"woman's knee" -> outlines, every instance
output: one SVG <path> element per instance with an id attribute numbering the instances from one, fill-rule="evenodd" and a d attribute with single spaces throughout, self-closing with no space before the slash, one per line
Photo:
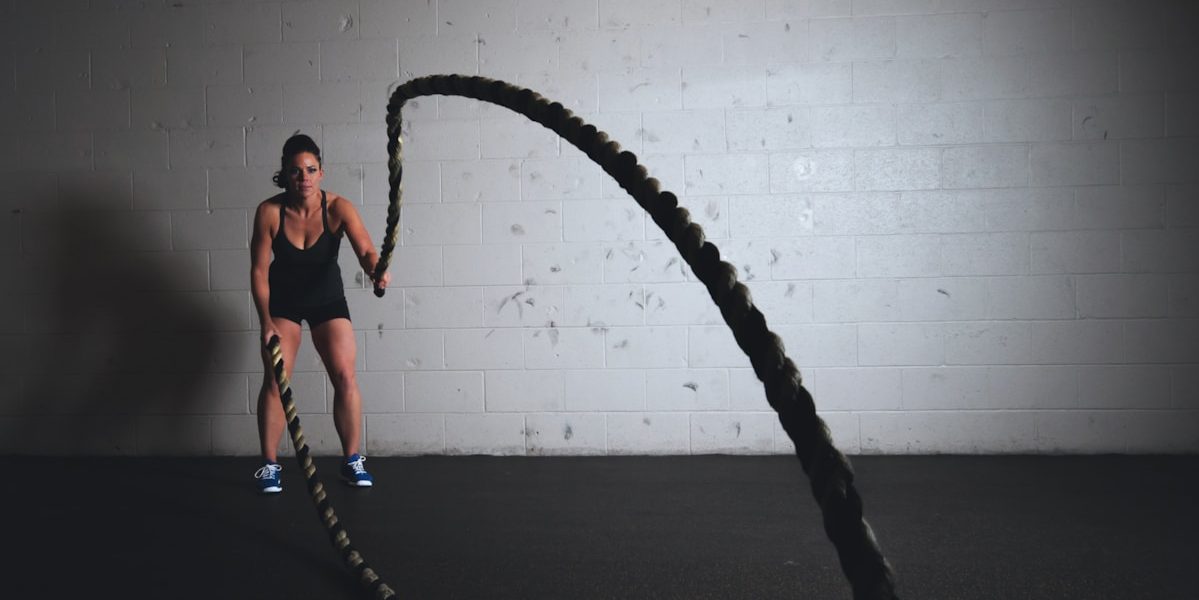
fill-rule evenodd
<path id="1" fill-rule="evenodd" d="M 330 381 L 336 393 L 343 393 L 356 389 L 356 374 L 352 366 L 350 367 L 337 367 L 329 369 L 329 373 Z"/>

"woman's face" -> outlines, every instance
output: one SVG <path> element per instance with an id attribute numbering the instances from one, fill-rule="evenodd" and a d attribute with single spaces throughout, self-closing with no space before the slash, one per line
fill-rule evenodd
<path id="1" fill-rule="evenodd" d="M 320 162 L 314 154 L 307 152 L 300 152 L 291 157 L 284 171 L 289 191 L 304 196 L 309 196 L 320 189 L 320 183 L 323 177 L 323 172 Z"/>

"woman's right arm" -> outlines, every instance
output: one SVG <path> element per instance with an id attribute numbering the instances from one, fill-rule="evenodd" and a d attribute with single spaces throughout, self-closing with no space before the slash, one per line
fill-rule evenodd
<path id="1" fill-rule="evenodd" d="M 269 285 L 269 267 L 271 259 L 271 247 L 273 222 L 278 220 L 278 210 L 271 210 L 270 202 L 262 202 L 256 211 L 250 244 L 251 264 L 251 292 L 261 326 L 262 344 L 266 345 L 273 336 L 278 335 L 269 311 L 270 290 Z"/>

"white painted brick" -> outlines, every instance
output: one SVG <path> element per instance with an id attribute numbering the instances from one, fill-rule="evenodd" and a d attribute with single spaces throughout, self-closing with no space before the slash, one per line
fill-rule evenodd
<path id="1" fill-rule="evenodd" d="M 442 273 L 442 248 L 435 246 L 409 246 L 396 249 L 389 271 L 392 273 L 392 287 L 439 286 L 443 284 Z"/>
<path id="2" fill-rule="evenodd" d="M 1164 366 L 1131 366 L 1105 365 L 1079 367 L 1079 395 L 1076 407 L 1084 409 L 1139 409 L 1170 408 L 1172 404 L 1171 395 L 1171 369 Z"/>
<path id="3" fill-rule="evenodd" d="M 335 0 L 331 2 L 308 0 L 299 2 L 282 3 L 282 37 L 284 42 L 357 39 L 362 21 L 359 9 L 359 3 L 351 0 Z"/>
<path id="4" fill-rule="evenodd" d="M 1165 209 L 1164 191 L 1160 186 L 1110 186 L 1081 188 L 1075 191 L 1078 214 L 1078 226 L 1082 228 L 1099 229 L 1158 228 L 1163 227 L 1163 216 Z"/>
<path id="5" fill-rule="evenodd" d="M 857 455 L 862 454 L 859 431 L 858 415 L 853 413 L 822 413 L 817 416 L 825 422 L 825 426 L 829 433 L 834 446 L 847 455 Z M 775 453 L 794 456 L 796 452 L 794 443 L 776 420 L 775 427 Z"/>
<path id="6" fill-rule="evenodd" d="M 443 265 L 445 285 L 506 285 L 519 284 L 521 280 L 521 247 L 512 245 L 498 246 L 493 244 L 482 246 L 448 246 L 443 249 L 444 261 Z"/>
<path id="7" fill-rule="evenodd" d="M 1168 279 L 1162 275 L 1098 275 L 1077 277 L 1078 295 L 1078 313 L 1081 318 L 1134 318 L 1165 317 L 1168 313 Z"/>
<path id="8" fill-rule="evenodd" d="M 202 126 L 205 120 L 203 91 L 199 88 L 171 90 L 135 89 L 131 92 L 132 114 L 132 126 L 136 129 L 152 128 L 156 130 L 166 128 L 185 128 Z"/>
<path id="9" fill-rule="evenodd" d="M 1199 112 L 1196 108 L 1199 104 L 1199 94 L 1190 92 L 1166 94 L 1166 135 L 1173 137 L 1199 135 Z M 1155 96 L 1147 96 L 1140 99 L 1147 114 L 1143 117 L 1132 109 L 1121 111 L 1127 121 L 1121 124 L 1131 138 L 1141 133 L 1144 137 L 1152 136 L 1159 132 L 1158 121 L 1153 117 L 1159 105 Z"/>
<path id="10" fill-rule="evenodd" d="M 854 185 L 854 154 L 852 150 L 813 150 L 804 152 L 782 153 L 772 153 L 769 157 L 770 192 L 776 193 L 851 191 Z M 731 190 L 737 193 L 745 193 L 751 190 Z"/>
<path id="11" fill-rule="evenodd" d="M 512 201 L 520 198 L 520 164 L 518 160 L 492 160 L 448 161 L 441 163 L 440 176 L 443 202 L 475 202 Z"/>
<path id="12" fill-rule="evenodd" d="M 481 155 L 485 158 L 512 158 L 557 157 L 559 135 L 532 122 L 522 116 L 518 118 L 485 119 L 481 121 L 480 146 Z"/>
<path id="13" fill-rule="evenodd" d="M 945 361 L 945 337 L 943 328 L 939 325 L 913 324 L 863 324 L 858 326 L 858 363 L 862 365 L 899 366 L 942 365 Z"/>
<path id="14" fill-rule="evenodd" d="M 449 31 L 435 35 L 424 35 L 402 36 L 398 42 L 399 66 L 399 76 L 405 80 L 432 74 L 453 73 L 472 75 L 478 72 L 478 40 L 476 32 L 467 32 Z"/>
<path id="15" fill-rule="evenodd" d="M 569 72 L 593 72 L 634 67 L 638 66 L 641 53 L 641 37 L 638 32 L 630 30 L 621 31 L 577 31 L 563 37 L 559 50 L 559 62 L 561 70 Z"/>
<path id="16" fill-rule="evenodd" d="M 386 140 L 386 131 L 373 123 L 362 123 L 360 124 L 332 124 L 322 126 L 324 141 L 322 149 L 324 159 L 331 163 L 356 163 L 377 160 L 385 154 Z"/>
<path id="17" fill-rule="evenodd" d="M 932 411 L 931 412 L 867 413 L 860 415 L 862 454 L 913 454 L 946 453 L 964 454 L 1029 452 L 1036 448 L 1037 422 L 1036 412 L 978 412 Z"/>
<path id="18" fill-rule="evenodd" d="M 1177 185 L 1175 186 L 1167 186 L 1166 213 L 1166 226 L 1179 228 L 1194 227 L 1199 227 L 1199 202 L 1195 202 L 1194 198 L 1199 198 L 1199 186 L 1191 185 Z"/>
<path id="19" fill-rule="evenodd" d="M 895 56 L 899 58 L 936 58 L 966 56 L 979 56 L 982 52 L 982 41 L 986 14 L 960 13 L 959 14 L 904 16 L 895 18 Z"/>
<path id="20" fill-rule="evenodd" d="M 867 369 L 818 369 L 813 371 L 809 377 L 808 387 L 814 398 L 818 398 L 820 410 L 827 411 L 868 410 L 894 410 L 900 408 L 902 399 L 901 370 L 896 368 L 869 368 Z"/>
<path id="21" fill-rule="evenodd" d="M 451 31 L 491 33 L 496 32 L 510 32 L 516 28 L 516 0 L 443 0 L 438 3 L 439 27 Z"/>
<path id="22" fill-rule="evenodd" d="M 771 268 L 771 274 L 774 279 L 816 279 L 852 277 L 856 274 L 855 241 L 850 237 L 815 237 L 787 240 L 778 246 L 779 256 Z"/>
<path id="23" fill-rule="evenodd" d="M 902 192 L 896 205 L 900 230 L 904 232 L 955 233 L 987 231 L 983 202 L 978 201 L 974 195 L 954 192 L 924 191 Z"/>
<path id="24" fill-rule="evenodd" d="M 1020 97 L 1028 95 L 1030 88 L 1028 59 L 1023 57 L 999 57 L 985 56 L 978 58 L 958 58 L 946 59 L 940 63 L 940 74 L 941 80 L 940 99 L 944 101 L 977 100 Z M 930 99 L 919 99 L 914 101 L 926 102 Z"/>
<path id="25" fill-rule="evenodd" d="M 942 154 L 941 149 L 931 148 L 896 148 L 898 149 L 854 150 L 855 188 L 860 191 L 875 190 L 903 190 L 934 189 L 939 187 L 941 182 Z"/>
<path id="26" fill-rule="evenodd" d="M 988 370 L 988 407 L 1000 409 L 1041 409 L 1072 408 L 1078 405 L 1078 369 L 1072 366 L 1060 366 L 1040 367 L 1019 366 L 1021 367 L 993 367 Z"/>
<path id="27" fill-rule="evenodd" d="M 895 107 L 889 105 L 814 107 L 811 112 L 812 126 L 812 144 L 816 147 L 862 147 L 895 145 L 897 140 Z"/>
<path id="28" fill-rule="evenodd" d="M 403 380 L 404 374 L 400 372 L 362 372 L 356 374 L 356 380 L 362 400 L 362 412 L 367 415 L 397 413 L 404 412 L 404 391 Z M 335 400 L 335 392 L 331 383 L 325 380 L 325 393 L 331 405 Z M 367 416 L 368 426 L 371 417 Z"/>
<path id="29" fill-rule="evenodd" d="M 0 126 L 7 132 L 30 131 L 44 131 L 54 129 L 54 92 L 50 90 L 24 90 L 19 92 L 11 89 L 0 90 Z M 9 146 L 8 151 L 15 152 L 15 148 Z"/>
<path id="30" fill-rule="evenodd" d="M 488 371 L 485 376 L 486 406 L 488 412 L 535 412 L 544 413 L 564 410 L 564 371 L 550 370 L 548 371 Z"/>
<path id="31" fill-rule="evenodd" d="M 144 6 L 128 13 L 133 47 L 140 49 L 171 46 L 196 48 L 203 44 L 203 6 L 190 6 L 177 4 L 166 6 Z"/>
<path id="32" fill-rule="evenodd" d="M 766 0 L 766 11 L 767 19 L 773 20 L 787 17 L 796 18 L 819 17 L 846 17 L 852 14 L 850 0 Z"/>
<path id="33" fill-rule="evenodd" d="M 1168 411 L 1100 411 L 1092 412 L 1073 411 L 1038 414 L 1038 451 L 1050 453 L 1066 452 L 1077 453 L 1167 453 L 1190 452 L 1199 445 L 1195 437 L 1197 419 L 1193 413 Z"/>
<path id="34" fill-rule="evenodd" d="M 993 234 L 974 234 L 946 235 L 941 237 L 941 272 L 946 275 L 1014 275 L 1028 273 L 1030 260 L 1029 249 L 1029 235 L 1021 233 L 995 233 Z"/>
<path id="35" fill-rule="evenodd" d="M 1096 142 L 1098 143 L 1042 144 L 1033 144 L 1030 156 L 1031 172 L 1030 184 L 1039 186 L 1066 185 L 1113 184 L 1120 183 L 1120 147 L 1114 143 Z"/>
<path id="36" fill-rule="evenodd" d="M 357 83 L 351 82 L 292 84 L 282 86 L 281 90 L 282 121 L 290 123 L 356 123 L 362 118 L 362 106 Z M 278 105 L 268 105 L 279 111 Z"/>
<path id="37" fill-rule="evenodd" d="M 620 144 L 620 149 L 642 154 L 642 140 L 644 132 L 641 111 L 624 111 L 622 112 L 599 112 L 578 115 L 585 122 L 595 126 L 609 136 L 609 141 L 614 141 Z M 627 197 L 626 192 L 621 189 L 611 177 L 605 174 L 602 178 L 604 188 L 604 197 Z M 586 155 L 570 143 L 560 144 L 560 150 L 563 157 L 581 157 Z M 651 169 L 650 173 L 662 177 L 653 169 L 656 165 L 643 157 L 640 163 Z M 664 179 L 668 184 L 670 179 Z M 677 162 L 681 163 L 681 156 Z"/>
<path id="38" fill-rule="evenodd" d="M 206 209 L 206 173 L 203 169 L 183 168 L 171 170 L 138 170 L 134 172 L 134 201 L 133 205 L 135 209 Z"/>
<path id="39" fill-rule="evenodd" d="M 904 231 L 902 224 L 905 218 L 899 203 L 899 195 L 892 193 L 854 193 L 852 194 L 822 194 L 813 196 L 812 202 L 814 213 L 814 232 L 821 235 L 876 234 L 890 234 Z"/>
<path id="40" fill-rule="evenodd" d="M 685 177 L 684 194 L 689 195 L 726 194 L 731 193 L 762 193 L 767 191 L 770 186 L 770 167 L 773 156 L 762 154 L 727 154 L 723 155 L 688 155 L 685 159 Z"/>
<path id="41" fill-rule="evenodd" d="M 724 323 L 719 311 L 712 300 L 705 286 L 697 282 L 661 284 L 646 285 L 644 290 L 646 308 L 645 319 L 646 325 L 714 325 Z"/>
<path id="42" fill-rule="evenodd" d="M 244 126 L 258 123 L 267 124 L 278 124 L 284 121 L 283 91 L 280 86 L 259 86 L 249 87 L 237 85 L 235 86 L 210 86 L 206 88 L 206 113 L 208 125 L 216 127 Z"/>
<path id="43" fill-rule="evenodd" d="M 576 113 L 592 113 L 598 110 L 598 83 L 595 74 L 557 71 L 549 72 L 523 73 L 517 75 L 519 85 L 533 89 L 548 99 L 561 103 L 565 108 Z M 564 142 L 561 147 L 568 148 L 568 144 Z"/>
<path id="44" fill-rule="evenodd" d="M 604 415 L 576 414 L 564 415 L 548 414 L 526 416 L 526 441 L 528 454 L 534 456 L 577 455 L 601 455 L 606 453 L 606 420 Z"/>
<path id="45" fill-rule="evenodd" d="M 78 50 L 57 51 L 40 48 L 36 48 L 28 52 L 14 52 L 15 82 L 17 89 L 53 90 L 73 89 L 80 90 L 89 88 L 91 84 L 89 57 L 88 51 Z"/>
<path id="46" fill-rule="evenodd" d="M 400 415 L 387 414 L 383 415 L 367 415 L 365 433 L 367 453 L 384 456 L 404 456 L 438 454 L 445 452 L 445 418 L 441 415 Z"/>
<path id="47" fill-rule="evenodd" d="M 302 422 L 305 433 L 305 440 L 313 456 L 343 456 L 343 451 L 338 433 L 331 415 L 313 415 Z M 291 447 L 290 436 L 285 434 L 279 454 L 281 458 L 290 458 L 295 455 Z M 298 473 L 292 477 L 299 479 Z"/>
<path id="48" fill-rule="evenodd" d="M 940 275 L 942 268 L 940 237 L 928 235 L 901 235 L 899 236 L 874 236 L 857 238 L 856 254 L 857 258 L 857 274 L 861 277 L 927 277 Z"/>
<path id="49" fill-rule="evenodd" d="M 604 366 L 604 336 L 602 331 L 583 328 L 549 328 L 545 329 L 524 329 L 525 369 L 570 369 L 599 368 Z"/>
<path id="50" fill-rule="evenodd" d="M 1069 50 L 1071 46 L 1072 26 L 1071 11 L 1067 9 L 1050 9 L 1052 10 L 997 11 L 984 14 L 982 35 L 984 53 L 990 55 L 1057 54 Z"/>
<path id="51" fill-rule="evenodd" d="M 682 89 L 682 106 L 687 109 L 703 109 L 757 107 L 767 105 L 767 69 L 755 69 L 740 65 L 722 65 L 720 66 L 688 67 L 683 68 Z"/>
<path id="52" fill-rule="evenodd" d="M 247 44 L 243 49 L 244 83 L 251 85 L 293 83 L 313 83 L 320 80 L 320 49 L 317 43 L 289 43 L 272 45 L 256 44 Z M 168 82 L 173 82 L 171 64 L 174 57 L 168 50 Z M 236 83 L 236 81 L 205 81 L 203 83 Z M 207 80 L 213 77 L 210 70 L 202 73 Z M 189 60 L 181 55 L 178 60 Z M 227 69 L 222 69 L 220 73 L 227 73 Z"/>
<path id="53" fill-rule="evenodd" d="M 453 454 L 525 455 L 525 428 L 523 415 L 491 414 L 464 414 L 462 415 L 445 415 L 446 441 L 446 453 Z"/>
<path id="54" fill-rule="evenodd" d="M 316 46 L 286 47 L 291 52 L 281 52 L 279 46 L 247 46 L 244 52 L 239 46 L 224 46 L 208 48 L 182 48 L 170 47 L 166 49 L 166 84 L 172 88 L 184 88 L 205 85 L 233 85 L 242 83 L 244 74 L 246 83 L 278 83 L 282 81 L 316 81 Z M 123 71 L 118 71 L 116 76 L 123 78 Z M 314 64 L 306 64 L 305 59 L 311 59 Z M 133 80 L 135 90 L 139 81 Z"/>
<path id="55" fill-rule="evenodd" d="M 596 29 L 598 25 L 597 3 L 593 0 L 516 0 L 517 30 L 539 31 L 546 30 L 554 31 L 588 29 Z"/>
<path id="56" fill-rule="evenodd" d="M 714 326 L 693 326 L 687 329 L 687 366 L 693 368 L 732 367 L 749 367 L 749 360 L 737 345 L 728 326 Z"/>
<path id="57" fill-rule="evenodd" d="M 345 294 L 355 330 L 371 330 L 377 333 L 387 329 L 402 329 L 404 325 L 404 307 L 403 294 L 398 291 L 380 298 L 376 298 L 371 289 L 362 289 L 360 285 L 355 288 L 346 289 Z"/>
<path id="58" fill-rule="evenodd" d="M 1063 99 L 1021 99 L 993 101 L 985 104 L 985 142 L 1009 142 L 1067 140 L 1072 138 L 1071 124 L 1071 101 Z"/>
<path id="59" fill-rule="evenodd" d="M 531 159 L 522 162 L 521 185 L 521 195 L 523 200 L 570 200 L 594 198 L 600 198 L 601 177 L 606 177 L 600 168 L 587 158 L 564 158 L 562 159 Z"/>
<path id="60" fill-rule="evenodd" d="M 569 242 L 638 240 L 645 238 L 645 219 L 643 209 L 630 202 L 624 201 L 617 203 L 610 201 L 566 202 L 563 207 L 563 229 L 562 238 Z"/>
<path id="61" fill-rule="evenodd" d="M 172 213 L 172 247 L 177 250 L 213 250 L 240 249 L 248 246 L 248 229 L 246 212 L 242 210 L 219 210 L 221 211 L 179 212 Z"/>
<path id="62" fill-rule="evenodd" d="M 1161 43 L 1161 31 L 1163 23 L 1163 6 L 1137 6 L 1131 3 L 1123 3 L 1112 6 L 1096 6 L 1077 12 L 1074 30 L 1074 47 L 1081 49 L 1120 49 L 1154 47 Z"/>
<path id="63" fill-rule="evenodd" d="M 1180 275 L 1171 277 L 1169 281 L 1169 317 L 1199 317 L 1199 276 Z"/>
<path id="64" fill-rule="evenodd" d="M 1048 232 L 1031 234 L 1030 251 L 1030 269 L 1033 274 L 1054 273 L 1112 273 L 1120 271 L 1121 251 L 1120 233 L 1109 231 L 1097 231 L 1095 232 Z"/>
<path id="65" fill-rule="evenodd" d="M 19 170 L 47 170 L 51 168 L 62 170 L 87 170 L 93 167 L 93 148 L 91 132 L 65 132 L 61 133 L 23 133 L 16 136 L 16 144 L 11 146 L 12 157 L 6 160 L 6 164 Z"/>
<path id="66" fill-rule="evenodd" d="M 252 43 L 277 42 L 282 41 L 281 26 L 281 5 L 277 3 L 240 3 L 236 4 L 214 4 L 203 6 L 204 44 L 213 46 Z"/>
<path id="67" fill-rule="evenodd" d="M 579 412 L 608 411 L 637 411 L 646 409 L 646 372 L 641 370 L 627 370 L 604 369 L 600 370 L 569 370 L 564 372 L 565 398 L 565 410 Z"/>
<path id="68" fill-rule="evenodd" d="M 687 454 L 690 450 L 690 415 L 677 413 L 607 414 L 607 446 L 609 455 L 642 455 Z"/>
<path id="69" fill-rule="evenodd" d="M 689 210 L 691 221 L 702 227 L 706 240 L 728 239 L 729 203 L 727 199 L 718 197 L 705 196 L 697 198 L 684 198 L 680 199 L 679 205 Z M 647 240 L 664 240 L 668 238 L 661 228 L 648 213 L 644 213 Z"/>
<path id="70" fill-rule="evenodd" d="M 751 413 L 698 413 L 691 415 L 691 449 L 693 454 L 766 454 L 774 451 L 774 426 L 778 419 L 773 414 Z"/>
<path id="71" fill-rule="evenodd" d="M 606 112 L 623 111 L 680 109 L 684 107 L 682 78 L 678 69 L 664 68 L 651 69 L 647 68 L 637 68 L 614 72 L 599 72 L 598 77 L 598 105 L 600 110 Z M 688 108 L 698 108 L 702 106 L 688 106 Z"/>
<path id="72" fill-rule="evenodd" d="M 212 417 L 212 452 L 214 456 L 258 456 L 260 452 L 258 441 L 257 424 L 255 417 L 243 415 L 217 415 Z"/>
<path id="73" fill-rule="evenodd" d="M 1067 95 L 1097 95 L 1113 93 L 1118 90 L 1118 65 L 1117 54 L 1113 52 L 1081 52 L 1055 54 L 1051 56 L 1033 56 L 1029 58 L 1029 89 L 1037 90 L 1040 95 L 1050 96 Z"/>
<path id="74" fill-rule="evenodd" d="M 788 150 L 811 147 L 812 143 L 812 129 L 811 110 L 800 107 L 775 108 L 726 111 L 728 151 L 736 152 Z"/>
<path id="75" fill-rule="evenodd" d="M 93 51 L 91 61 L 92 84 L 94 89 L 126 90 L 132 87 L 160 87 L 166 83 L 167 53 L 165 49 L 152 49 L 142 48 L 136 49 L 122 48 L 120 49 L 97 49 Z M 240 75 L 240 64 L 236 72 Z"/>
<path id="76" fill-rule="evenodd" d="M 212 451 L 212 425 L 210 416 L 180 416 L 138 415 L 136 419 L 137 450 L 138 456 L 167 456 L 210 455 Z"/>
<path id="77" fill-rule="evenodd" d="M 1159 137 L 1165 132 L 1166 108 L 1158 95 L 1102 97 L 1073 101 L 1073 134 L 1075 139 L 1109 139 Z"/>
<path id="78" fill-rule="evenodd" d="M 727 262 L 735 267 L 737 276 L 742 282 L 748 282 L 766 278 L 770 276 L 771 264 L 780 253 L 778 249 L 772 246 L 785 240 L 763 239 L 755 240 L 725 240 L 720 243 L 719 248 L 723 261 Z M 692 274 L 688 279 L 694 281 L 698 279 Z"/>
<path id="79" fill-rule="evenodd" d="M 608 29 L 623 29 L 632 26 L 657 25 L 675 25 L 681 21 L 681 4 L 677 2 L 668 2 L 647 4 L 631 0 L 608 0 L 599 4 L 599 19 L 600 27 Z"/>
<path id="80" fill-rule="evenodd" d="M 88 171 L 60 172 L 59 177 L 60 197 L 68 201 L 72 198 L 93 197 L 89 208 L 123 210 L 132 207 L 132 176 L 128 170 L 101 171 Z M 135 226 L 132 231 L 137 231 L 136 235 L 130 234 L 125 238 L 130 246 L 139 246 L 139 243 L 128 239 L 144 235 L 151 237 L 152 231 Z M 128 215 L 114 214 L 123 224 L 111 223 L 108 228 L 115 233 L 128 227 Z M 107 216 L 93 219 L 99 223 L 108 223 Z M 13 235 L 14 249 L 20 237 Z"/>
<path id="81" fill-rule="evenodd" d="M 1173 390 L 1173 406 L 1177 408 L 1194 409 L 1199 406 L 1199 378 L 1196 377 L 1199 373 L 1193 365 L 1172 368 Z"/>
<path id="82" fill-rule="evenodd" d="M 763 384 L 756 377 L 751 369 L 729 369 L 730 408 L 734 410 L 757 411 L 768 411 L 772 410 L 765 395 Z"/>
<path id="83" fill-rule="evenodd" d="M 517 369 L 523 367 L 523 345 L 521 331 L 514 329 L 466 329 L 445 331 L 445 355 L 446 367 L 450 369 Z"/>
<path id="84" fill-rule="evenodd" d="M 249 291 L 248 266 L 250 262 L 248 250 L 230 250 L 228 251 L 210 251 L 210 286 L 212 290 L 236 290 Z M 168 216 L 164 212 L 162 216 Z"/>
<path id="85" fill-rule="evenodd" d="M 1029 183 L 1029 147 L 1024 145 L 989 145 L 987 146 L 958 146 L 945 149 L 943 157 L 944 165 L 944 187 L 949 188 L 1014 187 L 1023 187 Z"/>
<path id="86" fill-rule="evenodd" d="M 629 325 L 642 325 L 645 321 L 645 310 L 644 293 L 640 285 L 627 285 L 609 284 L 589 286 L 567 286 L 563 288 L 564 296 L 564 307 L 562 317 L 562 325 L 594 327 Z"/>
<path id="87" fill-rule="evenodd" d="M 887 321 L 899 320 L 899 309 L 897 281 L 888 279 L 874 280 L 834 280 L 813 282 L 814 321 L 821 323 L 840 322 Z"/>
<path id="88" fill-rule="evenodd" d="M 853 65 L 853 100 L 857 103 L 903 103 L 934 102 L 941 98 L 941 64 L 932 60 L 920 59 L 868 62 L 858 62 Z"/>
<path id="89" fill-rule="evenodd" d="M 794 65 L 789 64 L 772 66 L 767 72 L 767 98 L 768 106 L 847 103 L 851 100 L 853 88 L 853 70 L 850 64 L 815 63 Z"/>
<path id="90" fill-rule="evenodd" d="M 178 166 L 227 167 L 237 167 L 246 165 L 246 149 L 245 134 L 243 128 L 208 128 L 199 130 L 174 130 L 169 133 L 169 150 Z"/>
<path id="91" fill-rule="evenodd" d="M 543 285 L 554 284 L 573 284 L 600 283 L 603 279 L 605 249 L 598 244 L 526 244 L 523 248 L 522 266 L 524 281 Z"/>
<path id="92" fill-rule="evenodd" d="M 813 284 L 809 283 L 776 281 L 778 282 L 751 282 L 747 284 L 752 293 L 753 302 L 766 317 L 769 324 L 792 324 L 811 323 L 813 319 Z"/>
<path id="93" fill-rule="evenodd" d="M 634 283 L 677 282 L 686 280 L 686 266 L 673 244 L 662 242 L 645 242 L 632 241 L 623 243 L 605 245 L 603 260 L 603 281 L 607 283 Z"/>
<path id="94" fill-rule="evenodd" d="M 1028 322 L 990 322 L 978 321 L 967 323 L 951 323 L 945 325 L 946 341 L 946 365 L 1029 364 L 1032 350 L 1032 329 Z"/>
<path id="95" fill-rule="evenodd" d="M 779 22 L 759 22 L 740 24 L 730 28 L 724 35 L 724 58 L 726 63 L 737 65 L 755 65 L 805 62 L 810 54 L 810 44 L 808 40 L 808 22 L 796 19 Z"/>
<path id="96" fill-rule="evenodd" d="M 708 25 L 700 26 L 689 25 L 685 27 L 679 26 L 655 26 L 651 29 L 644 30 L 641 45 L 641 66 L 654 68 L 675 67 L 709 66 L 722 62 L 723 48 L 720 28 Z"/>
<path id="97" fill-rule="evenodd" d="M 922 103 L 920 104 L 900 104 L 897 110 L 897 133 L 898 143 L 904 145 L 961 144 L 983 142 L 985 122 L 983 105 L 975 103 Z"/>
<path id="98" fill-rule="evenodd" d="M 97 169 L 117 169 L 150 168 L 163 169 L 167 168 L 168 137 L 165 131 L 99 131 L 94 133 L 95 163 Z"/>
<path id="99" fill-rule="evenodd" d="M 646 406 L 649 410 L 662 411 L 722 410 L 729 408 L 729 381 L 728 372 L 722 369 L 704 370 L 682 369 L 646 370 Z"/>
<path id="100" fill-rule="evenodd" d="M 362 38 L 404 38 L 435 31 L 437 26 L 437 5 L 423 0 L 361 0 L 360 5 L 362 20 L 359 30 Z"/>
<path id="101" fill-rule="evenodd" d="M 791 325 L 774 327 L 774 330 L 784 342 L 789 356 L 801 367 L 825 367 L 856 366 L 858 342 L 856 325 Z"/>
<path id="102" fill-rule="evenodd" d="M 408 245 L 451 244 L 477 244 L 481 242 L 481 233 L 482 221 L 480 204 L 415 204 L 404 207 L 402 228 L 403 244 Z"/>
<path id="103" fill-rule="evenodd" d="M 432 330 L 401 331 L 385 329 L 374 333 L 367 333 L 364 349 L 367 370 L 373 371 L 426 370 L 445 368 L 442 331 Z M 392 294 L 396 294 L 397 290 L 393 290 Z"/>
<path id="104" fill-rule="evenodd" d="M 531 202 L 519 203 L 505 202 L 503 203 L 490 203 L 482 205 L 482 238 L 484 243 L 491 244 L 505 242 L 515 243 L 530 242 L 554 242 L 563 240 L 563 211 L 561 202 Z M 522 281 L 518 275 L 516 282 Z M 577 203 L 567 203 L 572 206 Z"/>
<path id="105" fill-rule="evenodd" d="M 1050 276 L 1046 277 L 1013 277 L 991 278 L 987 281 L 987 304 L 986 317 L 994 319 L 1069 319 L 1075 317 L 1075 289 L 1072 278 L 1067 277 Z"/>
<path id="106" fill-rule="evenodd" d="M 1195 88 L 1196 76 L 1187 67 L 1195 52 L 1178 49 L 1167 52 L 1160 50 L 1133 50 L 1119 52 L 1120 88 L 1121 92 L 1139 92 L 1191 90 Z M 1174 60 L 1180 51 L 1186 56 L 1188 60 Z"/>
<path id="107" fill-rule="evenodd" d="M 729 200 L 730 230 L 732 236 L 739 239 L 765 237 L 790 237 L 811 234 L 814 228 L 814 214 L 812 198 L 808 196 L 790 195 L 764 195 L 760 196 L 734 196 Z"/>
<path id="108" fill-rule="evenodd" d="M 996 231 L 1033 231 L 1077 228 L 1074 195 L 1068 188 L 1051 189 L 987 190 L 963 192 L 958 193 L 965 201 L 980 204 L 988 229 Z"/>
<path id="109" fill-rule="evenodd" d="M 1125 351 L 1122 358 L 1128 363 L 1181 363 L 1192 362 L 1199 352 L 1199 321 L 1191 320 L 1170 319 L 1160 320 L 1130 321 L 1125 323 L 1124 337 Z"/>
<path id="110" fill-rule="evenodd" d="M 645 144 L 646 151 L 652 153 L 701 153 L 724 152 L 726 148 L 725 113 L 719 110 L 688 110 L 672 112 L 648 112 L 643 115 Z"/>
<path id="111" fill-rule="evenodd" d="M 519 33 L 513 32 L 494 32 L 480 36 L 478 56 L 480 74 L 497 76 L 502 79 L 511 77 L 507 74 L 552 71 L 558 70 L 558 40 L 560 36 L 555 32 L 523 31 Z"/>
<path id="112" fill-rule="evenodd" d="M 810 21 L 809 32 L 811 39 L 811 57 L 816 60 L 840 62 L 895 58 L 896 49 L 896 20 L 890 17 L 880 18 L 853 18 L 819 19 Z"/>
<path id="113" fill-rule="evenodd" d="M 463 327 L 483 327 L 482 300 L 481 288 L 473 287 L 451 288 L 434 288 L 412 288 L 404 290 L 405 302 L 405 327 L 414 328 Z"/>
<path id="114" fill-rule="evenodd" d="M 484 409 L 483 392 L 483 373 L 475 371 L 443 372 L 414 371 L 406 374 L 404 380 L 405 411 L 410 412 L 480 412 Z"/>
<path id="115" fill-rule="evenodd" d="M 1123 324 L 1115 321 L 1047 321 L 1030 328 L 1030 352 L 1028 356 L 1030 362 L 1038 364 L 1093 364 L 1118 363 L 1124 360 L 1125 352 L 1122 343 L 1124 339 Z"/>
<path id="116" fill-rule="evenodd" d="M 245 128 L 246 148 L 246 157 L 247 165 L 270 168 L 272 174 L 279 169 L 282 144 L 291 136 L 297 132 L 306 134 L 313 138 L 315 142 L 323 148 L 323 135 L 319 125 L 311 124 L 304 125 L 258 125 Z M 135 96 L 135 126 L 137 118 L 137 100 Z"/>
<path id="117" fill-rule="evenodd" d="M 631 368 L 671 368 L 688 366 L 688 330 L 684 327 L 610 327 L 606 329 L 605 363 L 606 367 Z"/>
<path id="118" fill-rule="evenodd" d="M 1199 152 L 1191 142 L 1185 138 L 1171 139 L 1128 140 L 1120 143 L 1120 182 L 1126 184 L 1153 183 L 1190 183 L 1199 182 Z"/>

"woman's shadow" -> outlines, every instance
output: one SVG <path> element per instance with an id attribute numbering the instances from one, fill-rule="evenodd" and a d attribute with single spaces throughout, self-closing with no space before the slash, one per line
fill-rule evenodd
<path id="1" fill-rule="evenodd" d="M 6 440 L 0 447 L 5 453 L 43 455 L 108 455 L 211 454 L 212 405 L 227 405 L 232 399 L 212 397 L 212 385 L 206 384 L 218 347 L 220 325 L 231 321 L 209 291 L 207 252 L 175 252 L 172 248 L 171 213 L 112 209 L 109 200 L 81 190 L 64 189 L 54 198 L 36 199 L 10 212 L 22 239 L 7 280 L 16 284 L 2 293 L 21 310 L 16 335 L 6 336 L 20 390 L 0 405 L 0 431 Z"/>

